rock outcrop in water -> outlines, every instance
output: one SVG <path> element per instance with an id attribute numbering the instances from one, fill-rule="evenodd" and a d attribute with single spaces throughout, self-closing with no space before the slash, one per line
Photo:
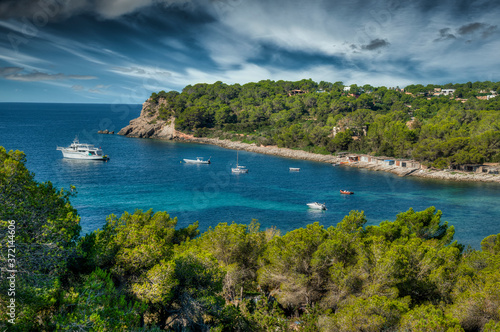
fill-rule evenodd
<path id="1" fill-rule="evenodd" d="M 118 134 L 130 137 L 147 138 L 172 139 L 179 136 L 175 128 L 175 119 L 173 116 L 166 120 L 160 118 L 160 108 L 169 106 L 165 99 L 160 98 L 157 103 L 150 98 L 144 103 L 139 117 L 130 121 L 129 125 L 120 130 Z"/>

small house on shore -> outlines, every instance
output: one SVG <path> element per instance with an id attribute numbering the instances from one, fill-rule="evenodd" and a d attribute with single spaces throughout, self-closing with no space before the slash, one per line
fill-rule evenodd
<path id="1" fill-rule="evenodd" d="M 348 157 L 347 155 L 347 160 L 350 162 L 358 162 L 359 160 L 359 156 L 355 155 L 349 155 Z"/>
<path id="2" fill-rule="evenodd" d="M 462 165 L 451 165 L 449 169 L 476 173 L 499 174 L 500 172 L 500 166 L 496 165 L 473 164 L 464 164 Z"/>
<path id="3" fill-rule="evenodd" d="M 372 162 L 372 156 L 367 155 L 363 155 L 360 157 L 360 161 L 362 162 L 366 162 L 368 163 Z"/>
<path id="4" fill-rule="evenodd" d="M 417 162 L 412 160 L 396 160 L 395 162 L 395 166 L 406 168 L 420 168 L 420 163 Z"/>

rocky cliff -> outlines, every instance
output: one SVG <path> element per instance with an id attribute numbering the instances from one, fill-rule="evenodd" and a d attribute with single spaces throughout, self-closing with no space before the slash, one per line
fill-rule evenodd
<path id="1" fill-rule="evenodd" d="M 140 116 L 137 118 L 130 121 L 129 125 L 120 130 L 118 134 L 130 137 L 147 138 L 173 139 L 179 136 L 175 128 L 175 117 L 170 117 L 169 120 L 164 120 L 159 118 L 161 108 L 169 108 L 166 99 L 160 98 L 157 103 L 150 98 L 143 104 Z"/>

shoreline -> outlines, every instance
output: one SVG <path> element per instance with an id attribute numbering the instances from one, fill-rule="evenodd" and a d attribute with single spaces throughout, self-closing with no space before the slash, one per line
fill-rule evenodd
<path id="1" fill-rule="evenodd" d="M 280 148 L 276 146 L 258 146 L 255 144 L 242 143 L 237 141 L 223 140 L 216 138 L 197 138 L 190 135 L 183 134 L 172 139 L 177 142 L 196 143 L 214 145 L 228 149 L 239 150 L 283 157 L 293 159 L 305 160 L 328 163 L 339 163 L 346 160 L 343 158 L 331 155 L 325 155 L 313 153 L 301 150 L 296 150 L 288 148 Z M 396 166 L 389 166 L 358 161 L 345 164 L 341 166 L 353 167 L 370 170 L 388 172 L 397 175 L 401 177 L 410 176 L 432 179 L 459 182 L 477 182 L 500 183 L 500 174 L 488 174 L 457 171 L 449 171 L 429 169 L 407 168 Z M 358 155 L 353 153 L 352 155 Z"/>

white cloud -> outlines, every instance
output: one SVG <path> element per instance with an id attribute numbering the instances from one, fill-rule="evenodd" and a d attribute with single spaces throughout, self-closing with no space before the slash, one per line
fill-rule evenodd
<path id="1" fill-rule="evenodd" d="M 156 67 L 144 66 L 133 64 L 117 67 L 111 67 L 108 71 L 118 74 L 131 77 L 153 80 L 156 79 L 161 81 L 166 79 L 173 74 L 169 71 Z"/>
<path id="2" fill-rule="evenodd" d="M 92 93 L 101 94 L 107 93 L 106 92 L 106 90 L 112 85 L 105 85 L 99 84 L 101 85 L 97 85 L 92 88 L 91 87 L 88 91 Z"/>
<path id="3" fill-rule="evenodd" d="M 60 73 L 55 74 L 51 74 L 42 72 L 35 71 L 26 73 L 21 73 L 20 71 L 3 77 L 6 79 L 18 81 L 31 82 L 39 81 L 58 80 L 76 79 L 77 80 L 86 80 L 97 79 L 97 76 L 79 75 L 68 75 Z"/>

